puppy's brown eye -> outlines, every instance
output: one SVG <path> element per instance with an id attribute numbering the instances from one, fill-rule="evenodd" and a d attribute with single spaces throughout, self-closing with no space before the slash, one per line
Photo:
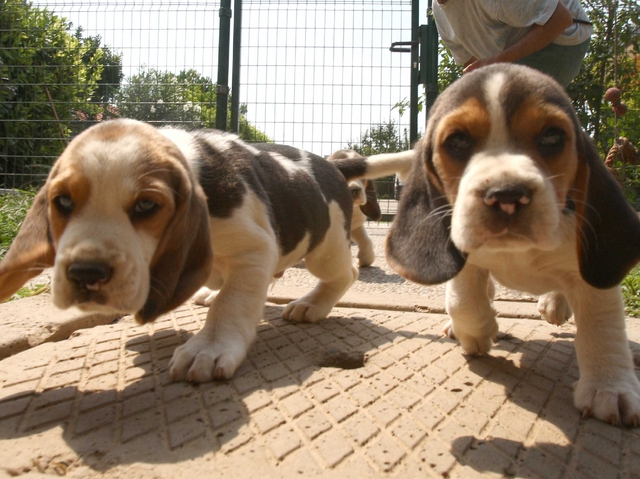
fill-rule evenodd
<path id="1" fill-rule="evenodd" d="M 562 152 L 566 142 L 566 134 L 564 130 L 556 127 L 549 127 L 540 134 L 537 141 L 539 151 L 544 156 L 553 156 Z"/>
<path id="2" fill-rule="evenodd" d="M 68 215 L 73 211 L 74 207 L 73 201 L 69 195 L 60 195 L 53 198 L 53 203 L 56 208 L 61 214 Z"/>
<path id="3" fill-rule="evenodd" d="M 140 219 L 147 218 L 151 216 L 157 212 L 161 205 L 151 200 L 142 199 L 137 201 L 132 208 L 130 215 L 132 219 Z"/>
<path id="4" fill-rule="evenodd" d="M 447 137 L 444 144 L 450 155 L 457 159 L 466 159 L 473 149 L 473 141 L 469 134 L 465 132 L 455 132 Z"/>

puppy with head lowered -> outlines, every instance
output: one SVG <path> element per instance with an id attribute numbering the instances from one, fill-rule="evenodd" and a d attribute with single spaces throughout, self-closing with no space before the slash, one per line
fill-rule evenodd
<path id="1" fill-rule="evenodd" d="M 635 373 L 625 329 L 625 314 L 619 283 L 640 258 L 640 222 L 637 214 L 627 203 L 617 183 L 606 170 L 594 146 L 581 127 L 567 95 L 553 79 L 526 67 L 501 63 L 466 74 L 441 94 L 432 108 L 419 157 L 404 188 L 397 216 L 387 239 L 387 257 L 392 267 L 406 278 L 425 284 L 435 284 L 447 281 L 446 302 L 451 321 L 446 332 L 457 339 L 467 354 L 487 354 L 498 331 L 493 301 L 493 278 L 507 287 L 542 296 L 537 305 L 543 317 L 552 323 L 561 324 L 574 314 L 577 330 L 575 344 L 580 374 L 574 390 L 574 405 L 583 413 L 616 424 L 637 425 L 640 421 L 640 383 Z"/>
<path id="2" fill-rule="evenodd" d="M 307 295 L 287 305 L 282 316 L 290 321 L 317 321 L 325 317 L 358 276 L 358 270 L 352 265 L 349 235 L 353 203 L 345 178 L 384 176 L 410 168 L 409 160 L 372 161 L 362 158 L 329 163 L 321 157 L 290 147 L 272 144 L 248 144 L 236 136 L 213 130 L 188 131 L 156 127 L 133 120 L 114 120 L 95 125 L 74 138 L 56 162 L 27 215 L 19 233 L 0 266 L 0 302 L 15 292 L 25 281 L 53 265 L 52 292 L 54 304 L 61 308 L 75 306 L 88 311 L 134 313 L 139 322 L 148 322 L 180 305 L 204 285 L 220 291 L 210 306 L 204 328 L 175 351 L 169 367 L 173 378 L 199 382 L 231 377 L 245 357 L 262 315 L 270 281 L 304 258 L 309 271 L 320 279 L 316 287 Z"/>

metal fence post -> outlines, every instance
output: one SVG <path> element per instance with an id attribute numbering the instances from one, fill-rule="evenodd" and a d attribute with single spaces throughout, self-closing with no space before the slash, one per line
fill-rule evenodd
<path id="1" fill-rule="evenodd" d="M 428 0 L 427 23 L 424 37 L 422 41 L 421 69 L 424 70 L 424 83 L 426 96 L 425 101 L 425 111 L 428 115 L 430 109 L 438 95 L 438 34 L 432 12 L 432 0 Z"/>
<path id="2" fill-rule="evenodd" d="M 229 128 L 232 132 L 239 133 L 239 116 L 240 100 L 239 96 L 240 82 L 241 56 L 242 13 L 242 0 L 235 0 L 234 5 L 233 53 L 232 67 L 231 108 L 231 120 Z"/>
<path id="3" fill-rule="evenodd" d="M 231 0 L 222 0 L 219 11 L 220 23 L 219 41 L 218 64 L 217 95 L 216 110 L 216 128 L 222 130 L 227 130 L 227 118 L 229 87 L 228 83 L 229 71 L 230 41 L 231 9 Z"/>
<path id="4" fill-rule="evenodd" d="M 419 0 L 412 0 L 411 41 L 411 68 L 410 115 L 410 121 L 409 138 L 411 146 L 418 138 L 418 108 L 419 97 L 418 93 L 419 81 L 420 53 L 420 46 L 419 42 L 420 38 L 419 13 Z"/>

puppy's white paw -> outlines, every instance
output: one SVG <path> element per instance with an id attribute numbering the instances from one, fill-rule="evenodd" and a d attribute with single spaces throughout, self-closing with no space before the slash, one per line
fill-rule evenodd
<path id="1" fill-rule="evenodd" d="M 291 302 L 287 305 L 282 314 L 283 319 L 294 322 L 309 322 L 313 323 L 318 321 L 327 317 L 333 306 L 321 305 L 315 304 L 303 298 Z"/>
<path id="2" fill-rule="evenodd" d="M 248 350 L 248 345 L 245 341 L 238 337 L 207 339 L 202 335 L 198 334 L 176 349 L 169 364 L 170 374 L 175 380 L 179 380 L 199 383 L 208 382 L 214 379 L 230 379 L 238 367 L 245 358 Z"/>
<path id="3" fill-rule="evenodd" d="M 447 337 L 451 339 L 456 339 L 455 335 L 453 331 L 453 323 L 450 319 L 443 329 L 443 334 Z"/>
<path id="4" fill-rule="evenodd" d="M 193 298 L 194 303 L 198 305 L 211 306 L 215 298 L 217 293 L 207 287 L 202 286 L 194 295 Z"/>
<path id="5" fill-rule="evenodd" d="M 375 253 L 372 246 L 370 247 L 359 248 L 358 255 L 358 263 L 360 268 L 366 267 L 372 265 L 375 260 Z"/>
<path id="6" fill-rule="evenodd" d="M 541 317 L 551 324 L 560 325 L 564 324 L 573 314 L 566 297 L 562 294 L 557 292 L 551 292 L 540 296 L 537 304 L 537 308 L 541 315 Z"/>
<path id="7" fill-rule="evenodd" d="M 457 339 L 466 354 L 473 355 L 482 355 L 486 354 L 490 351 L 497 336 L 498 331 L 497 327 L 488 334 L 478 335 L 472 335 L 462 332 L 454 331 L 453 321 L 449 321 L 446 325 L 443 330 L 444 335 L 451 339 Z"/>
<path id="8" fill-rule="evenodd" d="M 625 374 L 626 378 L 605 380 L 579 379 L 574 386 L 574 404 L 582 413 L 583 417 L 591 416 L 614 425 L 623 425 L 635 427 L 640 426 L 640 383 L 632 370 Z"/>

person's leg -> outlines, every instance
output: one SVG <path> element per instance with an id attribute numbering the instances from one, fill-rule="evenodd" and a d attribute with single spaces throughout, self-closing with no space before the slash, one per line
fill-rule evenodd
<path id="1" fill-rule="evenodd" d="M 516 62 L 539 70 L 551 76 L 559 82 L 563 87 L 567 87 L 578 74 L 589 46 L 590 39 L 578 45 L 572 46 L 564 46 L 551 43 L 544 48 Z"/>

